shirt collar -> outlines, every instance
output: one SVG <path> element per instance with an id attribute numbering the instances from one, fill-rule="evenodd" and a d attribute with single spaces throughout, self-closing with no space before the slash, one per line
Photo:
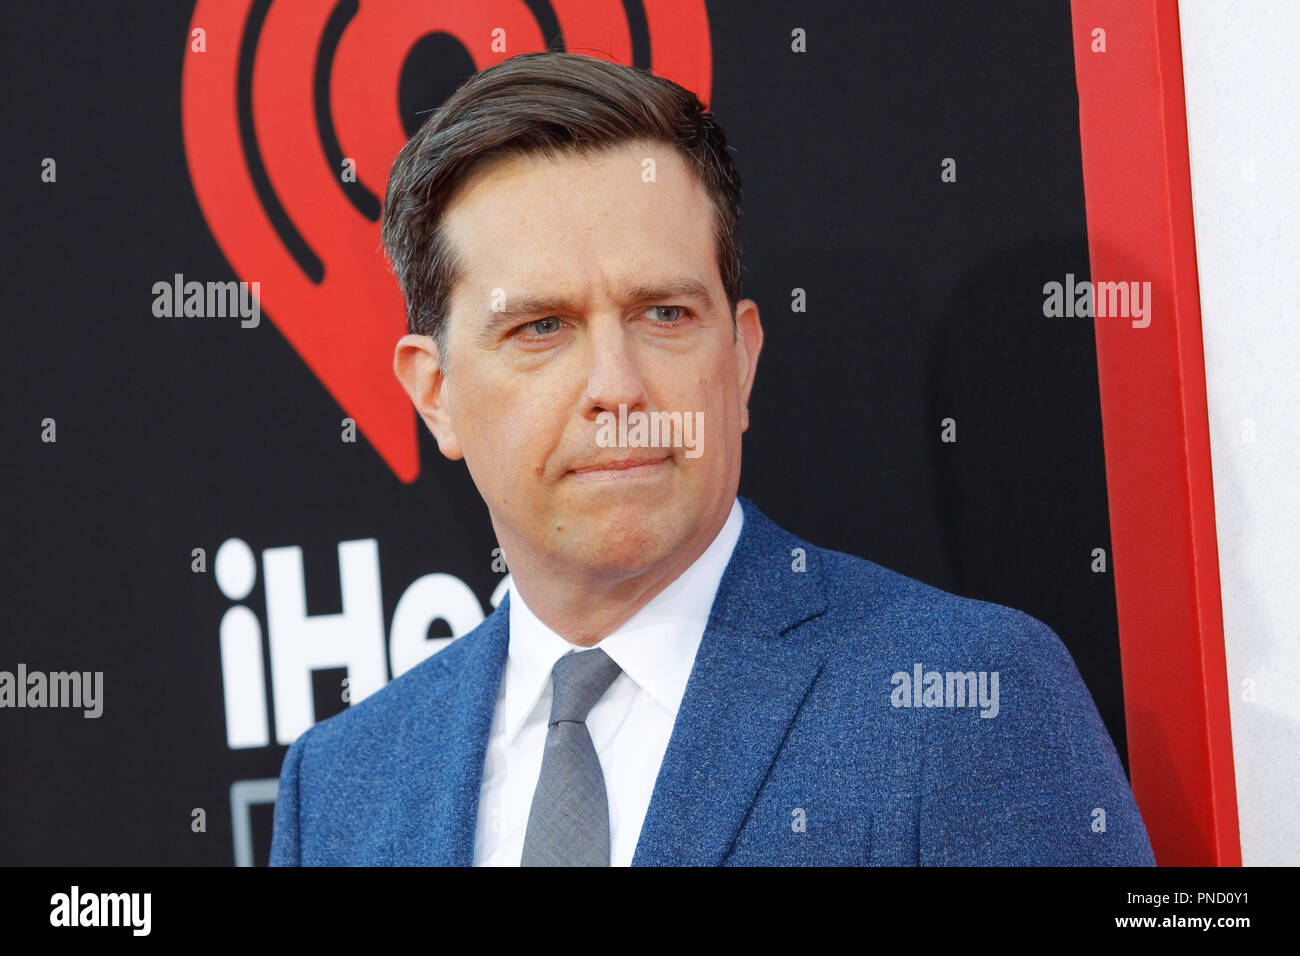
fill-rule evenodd
<path id="1" fill-rule="evenodd" d="M 738 540 L 744 519 L 739 502 L 733 500 L 730 514 L 714 540 L 694 563 L 623 625 L 594 645 L 604 650 L 641 691 L 675 716 L 680 705 L 720 582 Z M 586 649 L 572 643 L 551 629 L 532 612 L 512 586 L 509 604 L 509 645 L 503 680 L 503 726 L 507 741 L 514 740 L 545 690 L 556 661 L 565 654 Z"/>

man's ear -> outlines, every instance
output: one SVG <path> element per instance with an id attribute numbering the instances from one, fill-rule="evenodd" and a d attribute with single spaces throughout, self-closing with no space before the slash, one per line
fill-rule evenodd
<path id="1" fill-rule="evenodd" d="M 436 440 L 442 454 L 453 461 L 464 457 L 451 422 L 440 355 L 436 342 L 428 335 L 406 334 L 397 342 L 394 358 L 394 372 L 413 403 L 417 411 Z"/>
<path id="2" fill-rule="evenodd" d="M 741 404 L 741 432 L 747 430 L 749 423 L 749 400 L 752 390 L 759 355 L 763 342 L 763 335 L 757 303 L 751 299 L 742 299 L 737 303 L 736 312 L 737 338 L 735 344 L 735 352 Z"/>

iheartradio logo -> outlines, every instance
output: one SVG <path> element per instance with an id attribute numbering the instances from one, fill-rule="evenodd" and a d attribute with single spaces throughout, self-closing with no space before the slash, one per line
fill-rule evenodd
<path id="1" fill-rule="evenodd" d="M 231 601 L 218 626 L 228 745 L 232 750 L 271 746 L 270 714 L 274 715 L 275 743 L 287 746 L 319 720 L 313 688 L 314 671 L 346 669 L 342 700 L 356 704 L 408 670 L 480 624 L 503 600 L 512 582 L 508 575 L 496 585 L 486 613 L 472 589 L 462 579 L 447 573 L 427 573 L 407 586 L 393 608 L 386 634 L 378 542 L 375 538 L 340 542 L 337 547 L 341 607 L 338 613 L 309 614 L 302 547 L 294 546 L 267 548 L 259 557 L 243 539 L 231 537 L 222 543 L 215 555 L 215 581 L 222 594 Z M 266 627 L 246 602 L 259 584 L 259 568 Z M 427 638 L 432 622 L 444 620 L 452 632 L 449 638 Z M 266 680 L 265 660 L 270 664 L 270 682 Z"/>
<path id="2" fill-rule="evenodd" d="M 620 0 L 554 0 L 526 5 L 515 0 L 299 0 L 198 0 L 190 26 L 190 37 L 182 77 L 183 130 L 188 164 L 198 203 L 221 250 L 241 282 L 259 282 L 261 308 L 402 482 L 418 477 L 417 416 L 391 370 L 394 343 L 406 331 L 404 302 L 383 254 L 378 221 L 390 167 L 417 121 L 468 75 L 520 53 L 556 49 L 648 68 L 694 91 L 707 106 L 712 82 L 711 42 L 705 0 L 649 0 L 627 6 Z M 458 43 L 461 57 L 430 58 L 427 51 L 454 49 Z M 640 6 L 645 19 L 630 23 L 626 9 Z M 417 91 L 431 89 L 426 103 Z M 446 76 L 428 79 L 440 68 Z"/>

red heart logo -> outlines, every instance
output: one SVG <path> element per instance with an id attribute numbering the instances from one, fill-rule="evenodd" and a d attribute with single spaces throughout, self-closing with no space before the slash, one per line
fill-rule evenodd
<path id="1" fill-rule="evenodd" d="M 523 0 L 420 2 L 349 0 L 199 0 L 194 10 L 182 80 L 183 133 L 190 174 L 201 209 L 222 252 L 242 281 L 260 283 L 260 306 L 401 481 L 412 482 L 418 475 L 417 415 L 392 372 L 393 348 L 406 329 L 404 302 L 382 250 L 378 214 L 392 162 L 406 141 L 397 96 L 402 68 L 415 43 L 436 32 L 459 40 L 479 71 L 517 53 L 548 49 L 541 29 Z M 707 106 L 712 78 L 710 34 L 704 0 L 642 0 L 654 72 L 693 90 Z M 552 0 L 550 5 L 568 51 L 631 65 L 633 42 L 623 3 L 618 0 Z M 341 159 L 354 160 L 356 183 L 346 183 Z"/>

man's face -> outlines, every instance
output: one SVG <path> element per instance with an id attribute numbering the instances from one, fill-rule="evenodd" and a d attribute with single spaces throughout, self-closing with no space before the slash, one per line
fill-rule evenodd
<path id="1" fill-rule="evenodd" d="M 452 294 L 446 375 L 431 371 L 426 392 L 407 386 L 447 458 L 464 457 L 511 567 L 521 558 L 555 573 L 629 578 L 703 548 L 722 524 L 738 488 L 742 433 L 748 426 L 747 405 L 762 337 L 756 305 L 747 299 L 738 306 L 736 336 L 717 265 L 713 206 L 682 156 L 667 146 L 645 142 L 564 159 L 499 159 L 476 172 L 453 197 L 443 218 L 464 273 Z M 621 405 L 634 425 L 637 413 L 678 412 L 701 430 L 674 434 L 699 443 L 690 447 L 601 447 L 603 413 L 619 414 Z"/>

